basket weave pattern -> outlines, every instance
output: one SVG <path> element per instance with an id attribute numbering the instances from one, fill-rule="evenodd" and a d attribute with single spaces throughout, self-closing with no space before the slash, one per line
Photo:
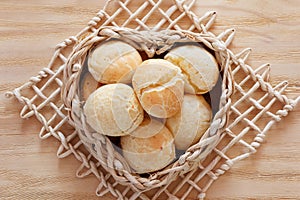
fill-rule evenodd
<path id="1" fill-rule="evenodd" d="M 126 28 L 109 27 L 105 27 L 99 29 L 76 45 L 67 62 L 64 75 L 64 84 L 62 96 L 66 107 L 70 110 L 70 119 L 76 128 L 82 141 L 93 155 L 96 158 L 102 163 L 102 167 L 111 174 L 116 180 L 125 185 L 129 185 L 138 191 L 142 191 L 160 187 L 171 182 L 174 178 L 195 168 L 199 161 L 203 159 L 216 145 L 221 135 L 225 132 L 224 127 L 227 121 L 227 114 L 230 104 L 228 101 L 232 93 L 233 88 L 227 88 L 227 84 L 232 87 L 230 68 L 226 51 L 226 47 L 222 48 L 221 43 L 222 41 L 210 34 L 198 34 L 194 36 L 188 32 L 166 30 L 162 31 L 138 31 Z M 211 126 L 202 138 L 200 142 L 191 147 L 170 168 L 151 174 L 150 178 L 146 179 L 130 173 L 131 170 L 126 162 L 113 147 L 109 139 L 103 135 L 89 130 L 89 128 L 86 123 L 85 117 L 82 111 L 83 103 L 80 99 L 78 84 L 86 55 L 93 45 L 108 38 L 117 38 L 130 44 L 138 50 L 146 52 L 149 58 L 154 57 L 154 53 L 159 54 L 163 53 L 170 48 L 176 42 L 184 42 L 191 41 L 192 36 L 194 42 L 202 42 L 210 45 L 208 46 L 217 53 L 219 58 L 223 57 L 226 62 L 219 61 L 219 64 L 226 63 L 220 66 L 224 69 L 223 74 L 223 92 L 221 96 L 220 108 L 214 117 Z"/>
<path id="2" fill-rule="evenodd" d="M 223 174 L 236 162 L 256 152 L 263 141 L 268 131 L 274 123 L 279 121 L 293 109 L 299 99 L 295 100 L 288 99 L 283 93 L 287 86 L 287 82 L 282 82 L 273 88 L 268 82 L 270 65 L 263 65 L 254 70 L 245 63 L 251 51 L 247 49 L 236 55 L 227 48 L 233 40 L 234 30 L 229 29 L 216 36 L 209 31 L 216 18 L 216 12 L 208 12 L 201 17 L 199 17 L 191 11 L 194 1 L 176 0 L 169 8 L 166 1 L 161 0 L 154 2 L 153 0 L 141 1 L 141 5 L 133 12 L 131 6 L 132 0 L 125 1 L 110 1 L 89 23 L 78 35 L 69 38 L 57 45 L 55 53 L 48 66 L 40 71 L 38 75 L 32 78 L 22 86 L 16 89 L 12 93 L 24 106 L 20 114 L 22 118 L 29 118 L 34 116 L 41 122 L 42 126 L 39 136 L 42 140 L 53 136 L 61 143 L 57 152 L 57 157 L 62 158 L 73 155 L 82 163 L 77 172 L 77 177 L 84 177 L 93 174 L 100 180 L 96 195 L 102 196 L 109 192 L 117 198 L 122 199 L 156 199 L 161 198 L 184 199 L 193 193 L 199 199 L 205 198 L 205 193 L 210 186 L 219 176 Z M 124 38 L 136 35 L 139 30 L 151 30 L 157 31 L 161 29 L 177 31 L 174 37 L 168 37 L 170 44 L 182 37 L 186 37 L 203 43 L 210 48 L 217 52 L 216 56 L 224 71 L 224 85 L 228 87 L 223 89 L 225 95 L 221 99 L 223 112 L 220 112 L 224 118 L 219 120 L 213 120 L 217 123 L 216 127 L 225 127 L 218 131 L 216 143 L 210 155 L 201 162 L 196 162 L 193 167 L 184 165 L 199 156 L 202 143 L 194 146 L 182 156 L 175 167 L 154 175 L 151 180 L 132 175 L 124 170 L 122 176 L 116 172 L 109 171 L 101 166 L 99 161 L 91 154 L 81 149 L 83 142 L 78 138 L 79 133 L 73 128 L 76 123 L 76 113 L 72 112 L 70 103 L 76 93 L 76 87 L 70 87 L 78 75 L 86 52 L 77 50 L 86 48 L 79 48 L 78 44 L 91 45 L 96 42 L 99 35 L 119 37 L 120 35 Z M 122 158 L 107 156 L 107 166 L 114 170 L 117 166 L 126 168 L 115 161 Z M 159 16 L 157 22 L 150 22 L 152 16 Z M 147 46 L 142 49 L 148 51 L 149 55 L 154 52 Z M 100 136 L 99 140 L 106 144 L 110 143 Z M 71 62 L 69 58 L 77 58 L 76 62 Z M 60 93 L 62 92 L 66 98 L 61 98 Z M 69 120 L 69 113 L 73 113 L 70 117 L 74 120 Z M 125 12 L 129 17 L 124 19 Z M 69 87 L 67 91 L 61 90 Z M 191 170 L 184 171 L 186 167 Z M 158 178 L 163 175 L 165 179 Z M 72 56 L 77 51 L 76 57 Z M 179 173 L 182 169 L 185 173 Z M 109 26 L 113 28 L 102 28 Z M 244 109 L 240 110 L 242 104 Z M 153 186 L 164 186 L 159 188 Z M 144 190 L 147 187 L 149 191 Z"/>

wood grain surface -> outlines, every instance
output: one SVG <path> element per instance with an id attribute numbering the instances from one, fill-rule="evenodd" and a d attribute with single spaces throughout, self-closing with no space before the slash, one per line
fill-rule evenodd
<path id="1" fill-rule="evenodd" d="M 56 151 L 59 144 L 54 138 L 42 141 L 38 137 L 40 126 L 36 119 L 22 120 L 18 117 L 21 106 L 15 99 L 6 99 L 4 93 L 26 82 L 30 76 L 36 75 L 41 68 L 47 66 L 57 43 L 81 30 L 85 25 L 104 4 L 104 0 L 87 0 L 83 1 L 73 0 L 0 0 L 0 7 L 0 199 L 99 199 L 95 194 L 97 180 L 93 177 L 82 179 L 75 178 L 75 172 L 80 163 L 73 156 L 60 160 L 56 158 Z M 296 0 L 217 0 L 213 1 L 198 1 L 194 10 L 197 14 L 202 14 L 209 10 L 214 10 L 218 12 L 218 19 L 213 31 L 219 32 L 233 26 L 237 31 L 236 38 L 230 48 L 235 52 L 250 46 L 253 50 L 249 63 L 254 66 L 258 66 L 264 63 L 271 63 L 271 81 L 273 85 L 283 80 L 289 80 L 290 84 L 288 89 L 290 97 L 300 95 L 300 1 Z M 254 156 L 235 165 L 229 172 L 224 175 L 212 186 L 207 194 L 207 199 L 300 199 L 300 104 L 289 116 L 272 128 L 264 144 Z M 100 199 L 113 199 L 108 195 Z"/>

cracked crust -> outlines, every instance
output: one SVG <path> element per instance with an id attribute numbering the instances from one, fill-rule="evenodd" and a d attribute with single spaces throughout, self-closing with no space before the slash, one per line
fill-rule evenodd
<path id="1" fill-rule="evenodd" d="M 217 62 L 215 58 L 207 51 L 203 48 L 199 46 L 193 45 L 184 45 L 186 46 L 181 46 L 174 49 L 169 52 L 164 58 L 179 67 L 180 67 L 184 76 L 185 88 L 185 92 L 191 94 L 203 94 L 209 92 L 215 85 L 218 79 L 219 75 L 219 71 Z"/>
<path id="2" fill-rule="evenodd" d="M 194 144 L 199 141 L 199 140 L 206 131 L 210 125 L 212 114 L 211 108 L 202 95 L 194 95 L 186 94 L 184 98 L 182 106 L 181 111 L 171 118 L 167 119 L 166 125 L 173 134 L 175 138 L 175 144 L 176 148 L 182 150 L 186 150 L 190 146 Z"/>
<path id="3" fill-rule="evenodd" d="M 132 81 L 133 87 L 142 106 L 147 113 L 155 117 L 162 118 L 167 118 L 172 116 L 176 114 L 180 109 L 184 93 L 184 85 L 183 76 L 180 69 L 178 67 L 167 61 L 162 59 L 149 59 L 141 64 L 136 70 Z"/>
<path id="4" fill-rule="evenodd" d="M 101 87 L 91 94 L 86 102 L 84 106 L 84 113 L 86 117 L 87 123 L 96 131 L 105 135 L 112 136 L 121 136 L 129 134 L 136 129 L 143 120 L 144 115 L 143 110 L 136 97 L 133 90 L 130 86 L 123 84 L 110 84 Z"/>
<path id="5" fill-rule="evenodd" d="M 156 171 L 161 169 L 168 165 L 175 157 L 175 152 L 174 139 L 171 132 L 160 122 L 153 119 L 150 124 L 150 119 L 145 119 L 143 123 L 130 135 L 121 137 L 121 145 L 123 150 L 123 154 L 125 158 L 128 162 L 131 167 L 138 173 L 146 173 Z M 143 135 L 143 137 L 139 136 Z"/>
<path id="6" fill-rule="evenodd" d="M 112 40 L 100 44 L 93 50 L 89 56 L 88 63 L 89 70 L 96 81 L 106 84 L 114 83 L 118 83 L 118 82 L 127 84 L 131 82 L 134 71 L 138 65 L 142 64 L 142 59 L 140 55 L 137 50 L 128 44 L 117 40 Z"/>

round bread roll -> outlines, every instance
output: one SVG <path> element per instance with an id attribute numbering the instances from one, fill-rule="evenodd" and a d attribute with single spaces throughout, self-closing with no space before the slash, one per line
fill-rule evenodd
<path id="1" fill-rule="evenodd" d="M 132 78 L 135 68 L 142 63 L 142 59 L 140 55 L 137 50 L 128 44 L 117 40 L 110 40 L 99 45 L 93 50 L 89 56 L 88 61 L 88 67 L 90 72 L 97 81 L 105 84 L 116 83 L 124 83 L 126 84 L 131 83 Z"/>
<path id="2" fill-rule="evenodd" d="M 160 118 L 167 118 L 172 116 L 176 114 L 180 109 L 183 98 L 184 92 L 184 85 L 183 76 L 180 69 L 178 67 L 167 61 L 162 59 L 150 59 L 145 61 L 138 67 L 135 72 L 132 81 L 133 87 L 142 106 L 147 113 L 155 117 Z"/>
<path id="3" fill-rule="evenodd" d="M 127 135 L 137 128 L 143 120 L 144 115 L 143 110 L 138 101 L 133 90 L 130 86 L 123 84 L 119 83 L 117 84 L 113 84 L 105 85 L 99 88 L 89 96 L 84 106 L 84 114 L 85 114 L 87 123 L 96 131 L 105 135 L 112 136 L 120 136 Z"/>
<path id="4" fill-rule="evenodd" d="M 165 167 L 172 162 L 175 157 L 175 152 L 174 139 L 171 132 L 161 123 L 158 121 L 153 121 L 149 122 L 149 119 L 147 119 L 134 131 L 133 131 L 131 135 L 121 137 L 121 145 L 123 152 L 124 157 L 127 161 L 130 166 L 138 173 L 147 173 L 159 170 Z"/>
<path id="5" fill-rule="evenodd" d="M 212 55 L 202 47 L 194 45 L 186 45 L 184 46 L 180 46 L 171 50 L 165 57 L 165 59 L 180 67 L 184 76 L 185 86 L 185 92 L 192 94 L 203 94 L 208 92 L 214 87 L 217 82 L 219 75 L 219 71 L 217 62 L 213 55 Z"/>
<path id="6" fill-rule="evenodd" d="M 81 93 L 81 97 L 83 101 L 86 101 L 91 94 L 98 88 L 100 87 L 100 83 L 95 80 L 90 73 L 87 73 L 83 80 L 81 80 L 82 82 L 81 91 L 82 89 Z"/>
<path id="7" fill-rule="evenodd" d="M 182 104 L 181 111 L 174 116 L 166 120 L 166 125 L 173 134 L 175 138 L 175 145 L 177 149 L 181 150 L 185 150 L 192 145 L 199 141 L 201 137 L 206 131 L 209 128 L 212 116 L 212 112 L 210 106 L 206 101 L 203 96 L 191 95 L 188 94 L 184 96 L 183 104 Z"/>

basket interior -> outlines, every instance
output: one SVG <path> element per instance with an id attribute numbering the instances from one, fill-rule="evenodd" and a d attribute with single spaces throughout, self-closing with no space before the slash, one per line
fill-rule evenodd
<path id="1" fill-rule="evenodd" d="M 221 70 L 220 73 L 219 78 L 212 90 L 202 95 L 209 104 L 212 110 L 212 120 L 215 115 L 219 110 L 220 98 L 222 91 L 222 79 L 223 73 Z M 84 55 L 85 59 L 83 63 L 79 77 L 79 81 L 77 81 L 78 87 L 78 96 L 81 103 L 82 109 L 84 105 L 86 99 L 85 95 L 85 82 L 91 77 L 92 77 L 88 69 L 88 65 L 87 65 L 89 57 L 88 54 L 97 46 L 104 41 L 95 44 L 87 53 L 87 55 Z M 152 57 L 147 56 L 147 53 L 141 50 L 139 52 L 143 60 L 144 61 L 148 59 L 163 59 L 166 54 L 172 49 L 179 46 L 187 44 L 191 44 L 203 47 L 213 55 L 215 54 L 211 49 L 207 48 L 203 43 L 195 42 L 189 41 L 191 42 L 183 42 L 175 43 L 170 49 L 166 51 L 161 54 L 156 54 Z M 115 151 L 116 151 L 122 155 L 122 152 L 120 144 L 120 137 L 108 137 L 114 147 Z M 184 150 L 180 150 L 176 149 L 176 157 L 166 168 L 171 167 L 173 163 L 177 161 L 185 152 Z M 146 174 L 140 174 L 141 176 L 146 177 L 153 173 L 148 173 Z M 160 120 L 163 124 L 165 120 L 161 119 Z M 98 87 L 101 87 L 101 84 L 98 84 Z M 93 151 L 93 148 L 87 148 Z M 81 134 L 85 135 L 84 133 Z M 88 91 L 91 92 L 93 91 Z"/>

